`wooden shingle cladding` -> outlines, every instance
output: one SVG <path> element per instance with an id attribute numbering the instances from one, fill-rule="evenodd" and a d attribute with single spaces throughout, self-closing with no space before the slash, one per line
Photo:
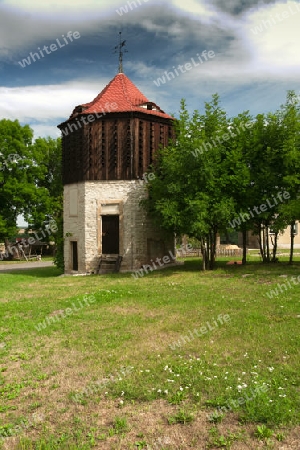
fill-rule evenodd
<path id="1" fill-rule="evenodd" d="M 63 184 L 77 183 L 83 181 L 106 180 L 128 180 L 141 178 L 148 169 L 153 160 L 154 153 L 161 146 L 167 146 L 170 140 L 174 138 L 173 120 L 146 114 L 134 112 L 130 113 L 110 113 L 85 125 L 75 120 L 70 120 L 59 127 L 67 131 L 66 124 L 68 123 L 68 134 L 64 133 L 62 138 L 63 156 Z"/>

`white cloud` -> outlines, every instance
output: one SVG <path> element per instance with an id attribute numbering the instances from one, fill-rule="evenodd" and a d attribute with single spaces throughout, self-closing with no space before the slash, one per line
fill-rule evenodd
<path id="1" fill-rule="evenodd" d="M 68 119 L 75 106 L 92 101 L 110 80 L 104 79 L 98 80 L 79 80 L 60 85 L 47 85 L 19 87 L 10 88 L 6 87 L 0 87 L 0 118 L 4 118 L 12 120 L 18 120 L 23 123 L 28 123 L 35 130 L 35 137 L 49 135 L 54 137 L 59 135 L 59 131 L 55 126 L 60 122 Z"/>
<path id="2" fill-rule="evenodd" d="M 62 2 L 58 0 L 54 0 L 46 2 L 42 1 L 37 2 L 36 0 L 3 0 L 2 4 L 10 8 L 14 8 L 25 11 L 41 13 L 59 14 L 74 13 L 91 13 L 95 14 L 96 11 L 101 11 L 109 8 L 116 7 L 123 4 L 122 0 L 101 0 L 101 2 L 98 0 L 65 0 Z"/>
<path id="3" fill-rule="evenodd" d="M 147 64 L 143 56 L 139 63 L 126 62 L 126 67 L 137 76 L 131 79 L 145 95 L 168 112 L 178 110 L 178 97 L 195 98 L 195 103 L 215 92 L 226 93 L 243 90 L 243 86 L 252 85 L 254 90 L 242 94 L 247 99 L 245 107 L 254 104 L 259 108 L 259 101 L 265 110 L 264 94 L 269 99 L 272 94 L 277 102 L 276 88 L 281 89 L 277 98 L 282 98 L 283 91 L 298 84 L 300 72 L 300 26 L 300 4 L 295 0 L 280 1 L 254 7 L 235 17 L 223 11 L 208 0 L 134 0 L 139 7 L 120 18 L 115 10 L 127 4 L 127 0 L 75 0 L 40 2 L 33 0 L 0 0 L 0 43 L 0 54 L 17 61 L 29 53 L 19 56 L 24 46 L 32 45 L 32 51 L 43 45 L 46 38 L 54 41 L 70 30 L 91 35 L 92 31 L 102 32 L 104 39 L 108 24 L 105 18 L 109 14 L 111 24 L 116 26 L 121 19 L 128 27 L 136 23 L 143 29 L 162 36 L 169 36 L 169 53 L 165 59 L 165 67 L 159 69 L 153 65 Z M 91 101 L 111 79 L 95 79 L 78 79 L 59 85 L 54 84 L 8 88 L 0 86 L 0 117 L 32 124 L 36 135 L 46 135 L 57 136 L 56 123 L 67 119 L 76 105 Z M 216 54 L 214 59 L 179 76 L 159 88 L 152 83 L 166 71 L 172 71 L 173 66 L 187 63 L 204 49 L 209 50 L 214 49 Z M 66 70 L 63 65 L 54 69 L 48 79 L 58 77 Z M 94 63 L 86 54 L 88 61 L 76 60 L 76 64 Z M 190 52 L 195 46 L 195 41 L 200 43 L 194 54 Z M 244 2 L 234 1 L 236 8 Z M 232 98 L 233 103 L 238 104 L 239 98 Z M 156 57 L 161 65 L 159 49 Z M 261 31 L 254 33 L 255 27 L 260 27 Z M 77 28 L 78 22 L 82 28 Z"/>
<path id="4" fill-rule="evenodd" d="M 215 9 L 210 5 L 202 0 L 203 1 L 195 0 L 184 0 L 186 1 L 178 0 L 172 0 L 171 2 L 173 6 L 177 8 L 181 13 L 183 12 L 193 17 L 193 19 L 198 18 L 202 22 L 210 22 L 212 18 L 216 15 Z"/>
<path id="5" fill-rule="evenodd" d="M 247 13 L 244 17 L 244 21 L 245 27 L 244 34 L 252 50 L 253 58 L 256 64 L 256 69 L 268 70 L 272 73 L 288 75 L 292 72 L 299 75 L 300 51 L 299 43 L 300 39 L 300 30 L 299 26 L 300 20 L 300 6 L 299 2 L 293 1 L 287 1 L 289 2 L 272 4 L 258 8 Z"/>

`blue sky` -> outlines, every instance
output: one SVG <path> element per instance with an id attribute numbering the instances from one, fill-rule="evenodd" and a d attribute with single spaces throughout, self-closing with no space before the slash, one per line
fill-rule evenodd
<path id="1" fill-rule="evenodd" d="M 36 136 L 59 136 L 57 124 L 67 119 L 76 105 L 91 101 L 118 72 L 118 56 L 112 51 L 118 42 L 119 30 L 127 44 L 128 53 L 124 54 L 124 72 L 148 98 L 169 113 L 178 113 L 180 98 L 185 98 L 189 110 L 203 110 L 204 102 L 211 99 L 212 94 L 218 92 L 225 110 L 232 116 L 246 110 L 253 114 L 277 110 L 285 100 L 287 89 L 293 89 L 300 94 L 300 1 L 205 0 L 75 0 L 40 2 L 33 0 L 0 0 L 0 118 L 17 119 L 23 124 L 28 123 L 34 130 Z M 214 51 L 214 57 L 201 60 L 196 59 L 204 52 Z M 44 56 L 34 62 L 30 55 L 39 51 L 40 47 Z M 158 86 L 154 81 L 164 76 L 166 81 Z M 24 67 L 20 64 L 26 57 L 31 62 Z M 164 72 L 173 73 L 168 81 Z M 67 36 L 68 32 L 72 36 L 72 42 Z M 48 54 L 42 50 L 46 46 Z"/>

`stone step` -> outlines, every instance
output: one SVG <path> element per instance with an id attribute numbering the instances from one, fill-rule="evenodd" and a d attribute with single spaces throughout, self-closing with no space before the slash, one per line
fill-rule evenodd
<path id="1" fill-rule="evenodd" d="M 99 261 L 99 263 L 98 268 L 96 273 L 100 274 L 117 272 L 119 271 L 119 267 L 118 263 L 119 259 L 121 264 L 122 259 L 123 258 L 118 255 L 103 255 Z"/>

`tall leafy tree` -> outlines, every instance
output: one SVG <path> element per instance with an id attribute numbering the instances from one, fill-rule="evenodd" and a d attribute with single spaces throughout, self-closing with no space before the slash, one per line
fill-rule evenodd
<path id="1" fill-rule="evenodd" d="M 291 231 L 290 235 L 291 239 L 290 244 L 290 264 L 293 260 L 294 240 L 294 229 L 296 221 L 300 219 L 300 204 L 299 200 L 300 194 L 300 111 L 299 98 L 294 91 L 288 91 L 286 101 L 285 103 L 277 113 L 281 121 L 282 129 L 282 140 L 281 144 L 282 158 L 282 176 L 283 184 L 290 197 L 290 201 L 281 207 L 281 211 L 285 219 L 285 223 L 291 225 Z"/>
<path id="2" fill-rule="evenodd" d="M 44 225 L 45 220 L 55 220 L 62 215 L 62 199 L 63 195 L 62 176 L 62 159 L 61 138 L 55 139 L 48 137 L 46 138 L 40 138 L 36 139 L 32 146 L 32 152 L 35 157 L 35 159 L 40 158 L 40 162 L 39 162 L 41 174 L 40 178 L 36 181 L 38 188 L 46 191 L 47 196 L 41 198 L 41 201 L 32 206 L 26 218 L 35 227 L 40 227 Z"/>
<path id="3" fill-rule="evenodd" d="M 7 242 L 16 232 L 17 217 L 22 214 L 32 227 L 36 229 L 44 227 L 51 220 L 61 220 L 62 210 L 61 152 L 61 139 L 39 138 L 33 143 L 33 132 L 28 125 L 21 126 L 18 121 L 12 121 L 4 119 L 0 121 L 0 240 Z"/>
<path id="4" fill-rule="evenodd" d="M 38 164 L 32 153 L 32 146 L 33 132 L 28 125 L 21 126 L 18 121 L 12 121 L 4 119 L 0 121 L 0 224 L 0 239 L 3 241 L 15 233 L 18 214 L 26 214 L 34 203 L 38 201 L 45 192 L 38 189 L 37 182 L 41 174 Z"/>
<path id="5" fill-rule="evenodd" d="M 167 147 L 159 151 L 153 169 L 155 177 L 149 184 L 149 198 L 144 202 L 149 211 L 163 227 L 178 234 L 185 234 L 200 240 L 203 257 L 203 269 L 214 267 L 217 234 L 226 224 L 234 212 L 234 201 L 228 188 L 229 173 L 233 176 L 232 169 L 226 160 L 226 148 L 223 143 L 227 138 L 229 124 L 225 113 L 221 107 L 218 95 L 214 95 L 211 101 L 205 104 L 205 111 L 202 116 L 197 110 L 190 116 L 186 108 L 185 102 L 182 100 L 179 118 L 175 123 L 176 140 Z"/>

